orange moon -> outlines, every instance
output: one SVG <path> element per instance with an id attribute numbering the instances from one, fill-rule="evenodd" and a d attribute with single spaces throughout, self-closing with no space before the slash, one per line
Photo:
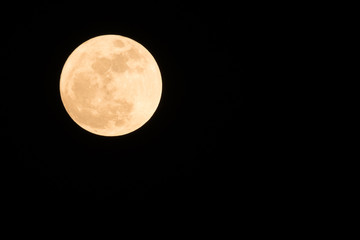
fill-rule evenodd
<path id="1" fill-rule="evenodd" d="M 73 120 L 82 128 L 94 134 L 105 136 L 118 136 L 130 133 L 138 129 L 146 123 L 152 116 L 156 110 L 160 101 L 162 90 L 162 82 L 160 70 L 154 58 L 146 48 L 137 42 L 129 38 L 118 35 L 102 35 L 90 39 L 84 42 L 73 51 L 66 61 L 62 70 L 60 80 L 60 94 L 62 102 L 67 112 Z"/>

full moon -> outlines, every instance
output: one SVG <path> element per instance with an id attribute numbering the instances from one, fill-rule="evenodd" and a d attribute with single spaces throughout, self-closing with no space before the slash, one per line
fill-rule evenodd
<path id="1" fill-rule="evenodd" d="M 162 90 L 162 82 L 160 70 L 154 58 L 146 48 L 137 42 L 129 38 L 118 35 L 102 35 L 89 39 L 76 48 L 70 55 L 66 61 L 62 70 L 60 78 L 60 94 L 62 102 L 67 112 L 73 120 L 82 128 L 92 133 L 103 136 L 118 136 L 130 133 L 138 129 L 146 123 L 152 116 L 156 110 L 160 101 Z"/>

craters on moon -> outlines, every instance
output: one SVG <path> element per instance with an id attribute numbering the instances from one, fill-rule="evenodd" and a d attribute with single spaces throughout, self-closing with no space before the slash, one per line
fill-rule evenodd
<path id="1" fill-rule="evenodd" d="M 81 72 L 74 75 L 72 90 L 74 94 L 72 101 L 76 100 L 77 104 L 68 104 L 68 111 L 72 114 L 76 121 L 86 125 L 96 131 L 96 128 L 101 129 L 105 129 L 113 125 L 116 127 L 120 127 L 125 123 L 130 120 L 134 105 L 126 99 L 114 95 L 115 90 L 112 88 L 107 88 L 107 83 L 102 87 L 99 86 L 101 81 L 97 78 L 90 74 L 85 72 Z M 63 99 L 66 101 L 71 101 L 71 99 Z"/>
<path id="2" fill-rule="evenodd" d="M 101 56 L 101 54 L 96 54 L 90 66 L 91 71 L 85 71 L 76 72 L 73 76 L 73 80 L 72 91 L 78 105 L 70 109 L 76 120 L 93 128 L 107 128 L 112 125 L 120 127 L 130 120 L 132 111 L 134 107 L 133 103 L 129 102 L 129 98 L 122 98 L 116 95 L 119 85 L 114 80 L 116 77 L 121 83 L 122 79 L 122 74 L 129 70 L 132 74 L 141 73 L 143 70 L 142 64 L 146 64 L 146 59 L 140 55 L 137 49 L 133 47 L 125 51 L 120 51 L 113 53 L 109 56 Z M 125 45 L 122 40 L 114 40 L 113 45 L 122 49 Z"/>
<path id="3" fill-rule="evenodd" d="M 132 47 L 126 50 L 120 51 L 113 53 L 109 56 L 105 57 L 97 57 L 93 63 L 92 63 L 91 67 L 97 74 L 101 75 L 108 71 L 112 71 L 118 73 L 122 73 L 129 69 L 132 72 L 141 72 L 144 70 L 143 66 L 147 64 L 147 59 L 142 56 L 136 48 Z M 124 48 L 124 43 L 120 40 L 115 40 L 113 44 L 120 48 Z"/>
<path id="4" fill-rule="evenodd" d="M 151 116 L 155 110 L 160 99 L 161 93 L 161 76 L 156 64 L 150 53 L 144 47 L 132 40 L 124 37 L 113 35 L 103 35 L 89 40 L 78 47 L 69 57 L 64 67 L 61 78 L 60 85 L 61 98 L 67 111 L 74 121 L 87 130 L 100 135 L 111 136 L 122 135 L 135 130 L 144 124 Z"/>
<path id="5" fill-rule="evenodd" d="M 97 74 L 102 75 L 107 71 L 108 71 L 112 63 L 113 62 L 109 59 L 104 57 L 97 57 L 93 63 L 92 63 L 91 67 Z"/>
<path id="6" fill-rule="evenodd" d="M 125 46 L 124 42 L 121 40 L 114 40 L 113 43 L 115 47 L 122 48 Z"/>
<path id="7" fill-rule="evenodd" d="M 74 93 L 74 99 L 78 104 L 70 110 L 74 115 L 75 119 L 84 124 L 90 126 L 93 128 L 105 129 L 113 125 L 120 127 L 125 123 L 130 120 L 134 104 L 128 101 L 128 98 L 121 98 L 121 96 L 116 96 L 116 86 L 110 76 L 103 76 L 101 77 L 84 72 L 75 74 L 72 90 Z"/>

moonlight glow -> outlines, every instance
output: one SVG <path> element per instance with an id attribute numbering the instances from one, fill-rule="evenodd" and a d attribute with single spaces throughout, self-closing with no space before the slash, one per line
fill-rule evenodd
<path id="1" fill-rule="evenodd" d="M 66 110 L 70 116 L 79 126 L 92 133 L 105 136 L 117 136 L 127 134 L 134 131 L 142 126 L 151 118 L 158 106 L 161 97 L 162 87 L 162 83 L 160 71 L 155 60 L 149 52 L 140 44 L 131 39 L 118 35 L 103 35 L 91 39 L 85 42 L 75 49 L 68 58 L 62 70 L 60 81 L 60 93 L 62 101 Z"/>

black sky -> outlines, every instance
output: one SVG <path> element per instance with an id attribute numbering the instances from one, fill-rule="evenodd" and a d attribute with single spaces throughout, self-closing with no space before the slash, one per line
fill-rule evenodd
<path id="1" fill-rule="evenodd" d="M 2 95 L 4 99 L 1 104 L 6 123 L 3 136 L 7 143 L 2 159 L 10 164 L 8 183 L 17 202 L 25 198 L 33 202 L 43 199 L 53 200 L 100 199 L 111 201 L 162 202 L 202 202 L 220 200 L 224 202 L 233 201 L 233 197 L 243 192 L 249 199 L 252 185 L 259 181 L 254 156 L 258 151 L 253 144 L 258 133 L 252 105 L 255 100 L 252 96 L 254 92 L 250 86 L 257 82 L 257 63 L 260 54 L 262 25 L 258 7 L 239 3 L 228 5 L 210 1 L 205 4 L 165 3 L 144 3 L 124 4 L 120 1 L 111 5 L 104 1 L 98 5 L 73 3 L 69 1 L 30 3 L 23 5 L 8 6 L 9 14 L 4 20 L 6 36 L 3 53 L 8 63 L 5 70 L 7 80 Z M 91 134 L 78 127 L 67 114 L 61 102 L 59 91 L 59 78 L 64 63 L 69 55 L 78 45 L 91 38 L 103 34 L 118 34 L 132 38 L 146 47 L 158 62 L 163 78 L 163 93 L 159 108 L 151 120 L 139 130 L 125 136 L 108 138 Z"/>

